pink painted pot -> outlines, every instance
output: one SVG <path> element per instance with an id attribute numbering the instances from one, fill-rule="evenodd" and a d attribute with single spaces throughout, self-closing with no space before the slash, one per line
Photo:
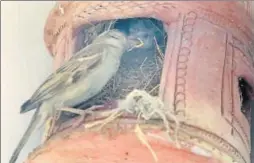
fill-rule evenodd
<path id="1" fill-rule="evenodd" d="M 250 9 L 246 10 L 239 2 L 226 2 L 158 1 L 117 1 L 113 2 L 107 1 L 85 2 L 59 2 L 49 15 L 45 28 L 45 44 L 55 59 L 55 66 L 59 67 L 63 61 L 69 58 L 68 54 L 73 51 L 76 36 L 74 31 L 81 25 L 94 21 L 135 17 L 152 17 L 163 21 L 169 34 L 160 88 L 160 98 L 170 107 L 174 107 L 179 113 L 179 118 L 184 118 L 184 122 L 179 131 L 179 138 L 183 143 L 182 148 L 178 149 L 173 145 L 161 139 L 155 138 L 146 133 L 148 140 L 159 158 L 159 162 L 183 162 L 187 163 L 202 162 L 227 162 L 250 163 L 250 125 L 241 108 L 250 109 L 248 105 L 243 105 L 240 97 L 242 93 L 239 87 L 239 77 L 244 78 L 250 87 L 254 87 L 254 62 L 253 45 L 254 23 L 250 16 Z M 57 134 L 41 147 L 35 150 L 29 157 L 27 161 L 32 163 L 47 162 L 90 162 L 94 163 L 105 162 L 144 162 L 149 163 L 154 161 L 152 156 L 145 146 L 140 143 L 131 129 L 133 125 L 133 120 L 127 119 L 122 119 L 117 126 L 111 126 L 107 131 L 107 136 L 100 132 L 88 131 L 81 127 L 77 129 L 65 129 Z M 150 125 L 147 129 L 150 133 L 164 137 L 159 126 Z M 247 97 L 253 98 L 251 92 Z M 66 122 L 65 127 L 69 126 Z"/>

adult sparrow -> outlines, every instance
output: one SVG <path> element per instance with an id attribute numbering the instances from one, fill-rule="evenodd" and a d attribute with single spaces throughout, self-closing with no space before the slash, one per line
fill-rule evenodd
<path id="1" fill-rule="evenodd" d="M 37 89 L 30 99 L 25 102 L 21 107 L 20 113 L 24 113 L 34 109 L 37 109 L 27 129 L 15 150 L 10 160 L 10 163 L 14 163 L 22 149 L 28 140 L 33 131 L 39 126 L 44 124 L 48 119 L 53 117 L 57 109 L 66 107 L 71 108 L 76 105 L 91 98 L 101 91 L 102 89 L 118 70 L 121 58 L 124 52 L 133 46 L 138 47 L 139 40 L 134 39 L 130 39 L 122 33 L 116 30 L 108 30 L 99 35 L 91 44 L 81 50 L 71 57 L 69 61 L 65 63 L 47 78 L 45 82 Z"/>

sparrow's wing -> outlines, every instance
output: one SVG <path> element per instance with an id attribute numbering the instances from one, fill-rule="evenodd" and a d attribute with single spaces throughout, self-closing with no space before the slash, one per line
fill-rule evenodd
<path id="1" fill-rule="evenodd" d="M 64 64 L 58 69 L 57 69 L 55 73 L 51 74 L 46 80 L 36 91 L 30 99 L 21 108 L 21 113 L 24 113 L 31 110 L 36 108 L 38 106 L 35 104 L 39 104 L 43 101 L 51 98 L 58 94 L 59 94 L 71 85 L 75 84 L 81 77 L 84 78 L 92 71 L 98 67 L 101 63 L 103 59 L 103 57 L 106 52 L 105 48 L 103 46 L 99 46 L 101 47 L 94 48 L 90 51 L 87 51 L 87 54 L 80 54 L 73 59 L 73 58 L 69 61 Z"/>
<path id="2" fill-rule="evenodd" d="M 91 71 L 91 68 L 95 69 L 99 64 L 102 60 L 103 53 L 103 49 L 99 48 L 93 54 L 81 56 L 72 61 L 68 62 L 62 66 L 44 82 L 41 86 L 35 93 L 32 97 L 35 100 L 45 99 L 50 98 L 56 94 L 57 94 L 62 91 L 67 87 L 74 83 L 73 82 L 73 78 L 76 78 L 81 75 L 81 71 L 83 76 L 88 74 L 88 70 Z"/>

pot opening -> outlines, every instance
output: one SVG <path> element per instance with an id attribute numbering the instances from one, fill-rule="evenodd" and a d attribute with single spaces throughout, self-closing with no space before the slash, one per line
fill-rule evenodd
<path id="1" fill-rule="evenodd" d="M 165 52 L 167 43 L 167 34 L 161 21 L 151 18 L 127 18 L 129 19 L 112 20 L 99 22 L 82 26 L 75 30 L 74 34 L 76 37 L 75 53 L 85 47 L 91 43 L 94 38 L 101 33 L 106 30 L 111 29 L 117 29 L 122 32 L 129 36 L 133 36 L 139 38 L 143 41 L 144 45 L 129 52 L 124 53 L 123 58 L 122 56 L 120 67 L 118 71 L 114 77 L 110 80 L 103 90 L 94 97 L 87 101 L 76 106 L 75 108 L 84 109 L 88 108 L 95 105 L 101 105 L 116 99 L 122 99 L 133 90 L 136 89 L 144 90 L 148 93 L 154 96 L 158 96 L 159 90 L 160 80 L 162 72 L 164 57 Z M 73 117 L 77 115 L 71 113 L 65 112 L 62 116 Z"/>

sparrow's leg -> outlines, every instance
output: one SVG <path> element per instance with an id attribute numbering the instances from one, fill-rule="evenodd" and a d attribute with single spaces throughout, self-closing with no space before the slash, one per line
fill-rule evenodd
<path id="1" fill-rule="evenodd" d="M 91 115 L 93 114 L 93 110 L 101 108 L 104 108 L 104 105 L 97 105 L 93 106 L 85 110 L 77 109 L 73 108 L 69 108 L 67 107 L 58 109 L 59 111 L 63 111 L 70 112 L 75 114 L 79 114 L 80 116 L 80 118 L 72 125 L 74 128 L 77 127 L 82 124 L 86 116 L 86 115 L 90 114 Z"/>
<path id="2" fill-rule="evenodd" d="M 48 134 L 48 139 L 51 135 L 52 137 L 52 133 L 53 134 L 56 127 L 56 124 L 60 117 L 61 113 L 60 111 L 55 111 L 55 113 L 52 118 L 51 126 L 50 126 Z"/>

